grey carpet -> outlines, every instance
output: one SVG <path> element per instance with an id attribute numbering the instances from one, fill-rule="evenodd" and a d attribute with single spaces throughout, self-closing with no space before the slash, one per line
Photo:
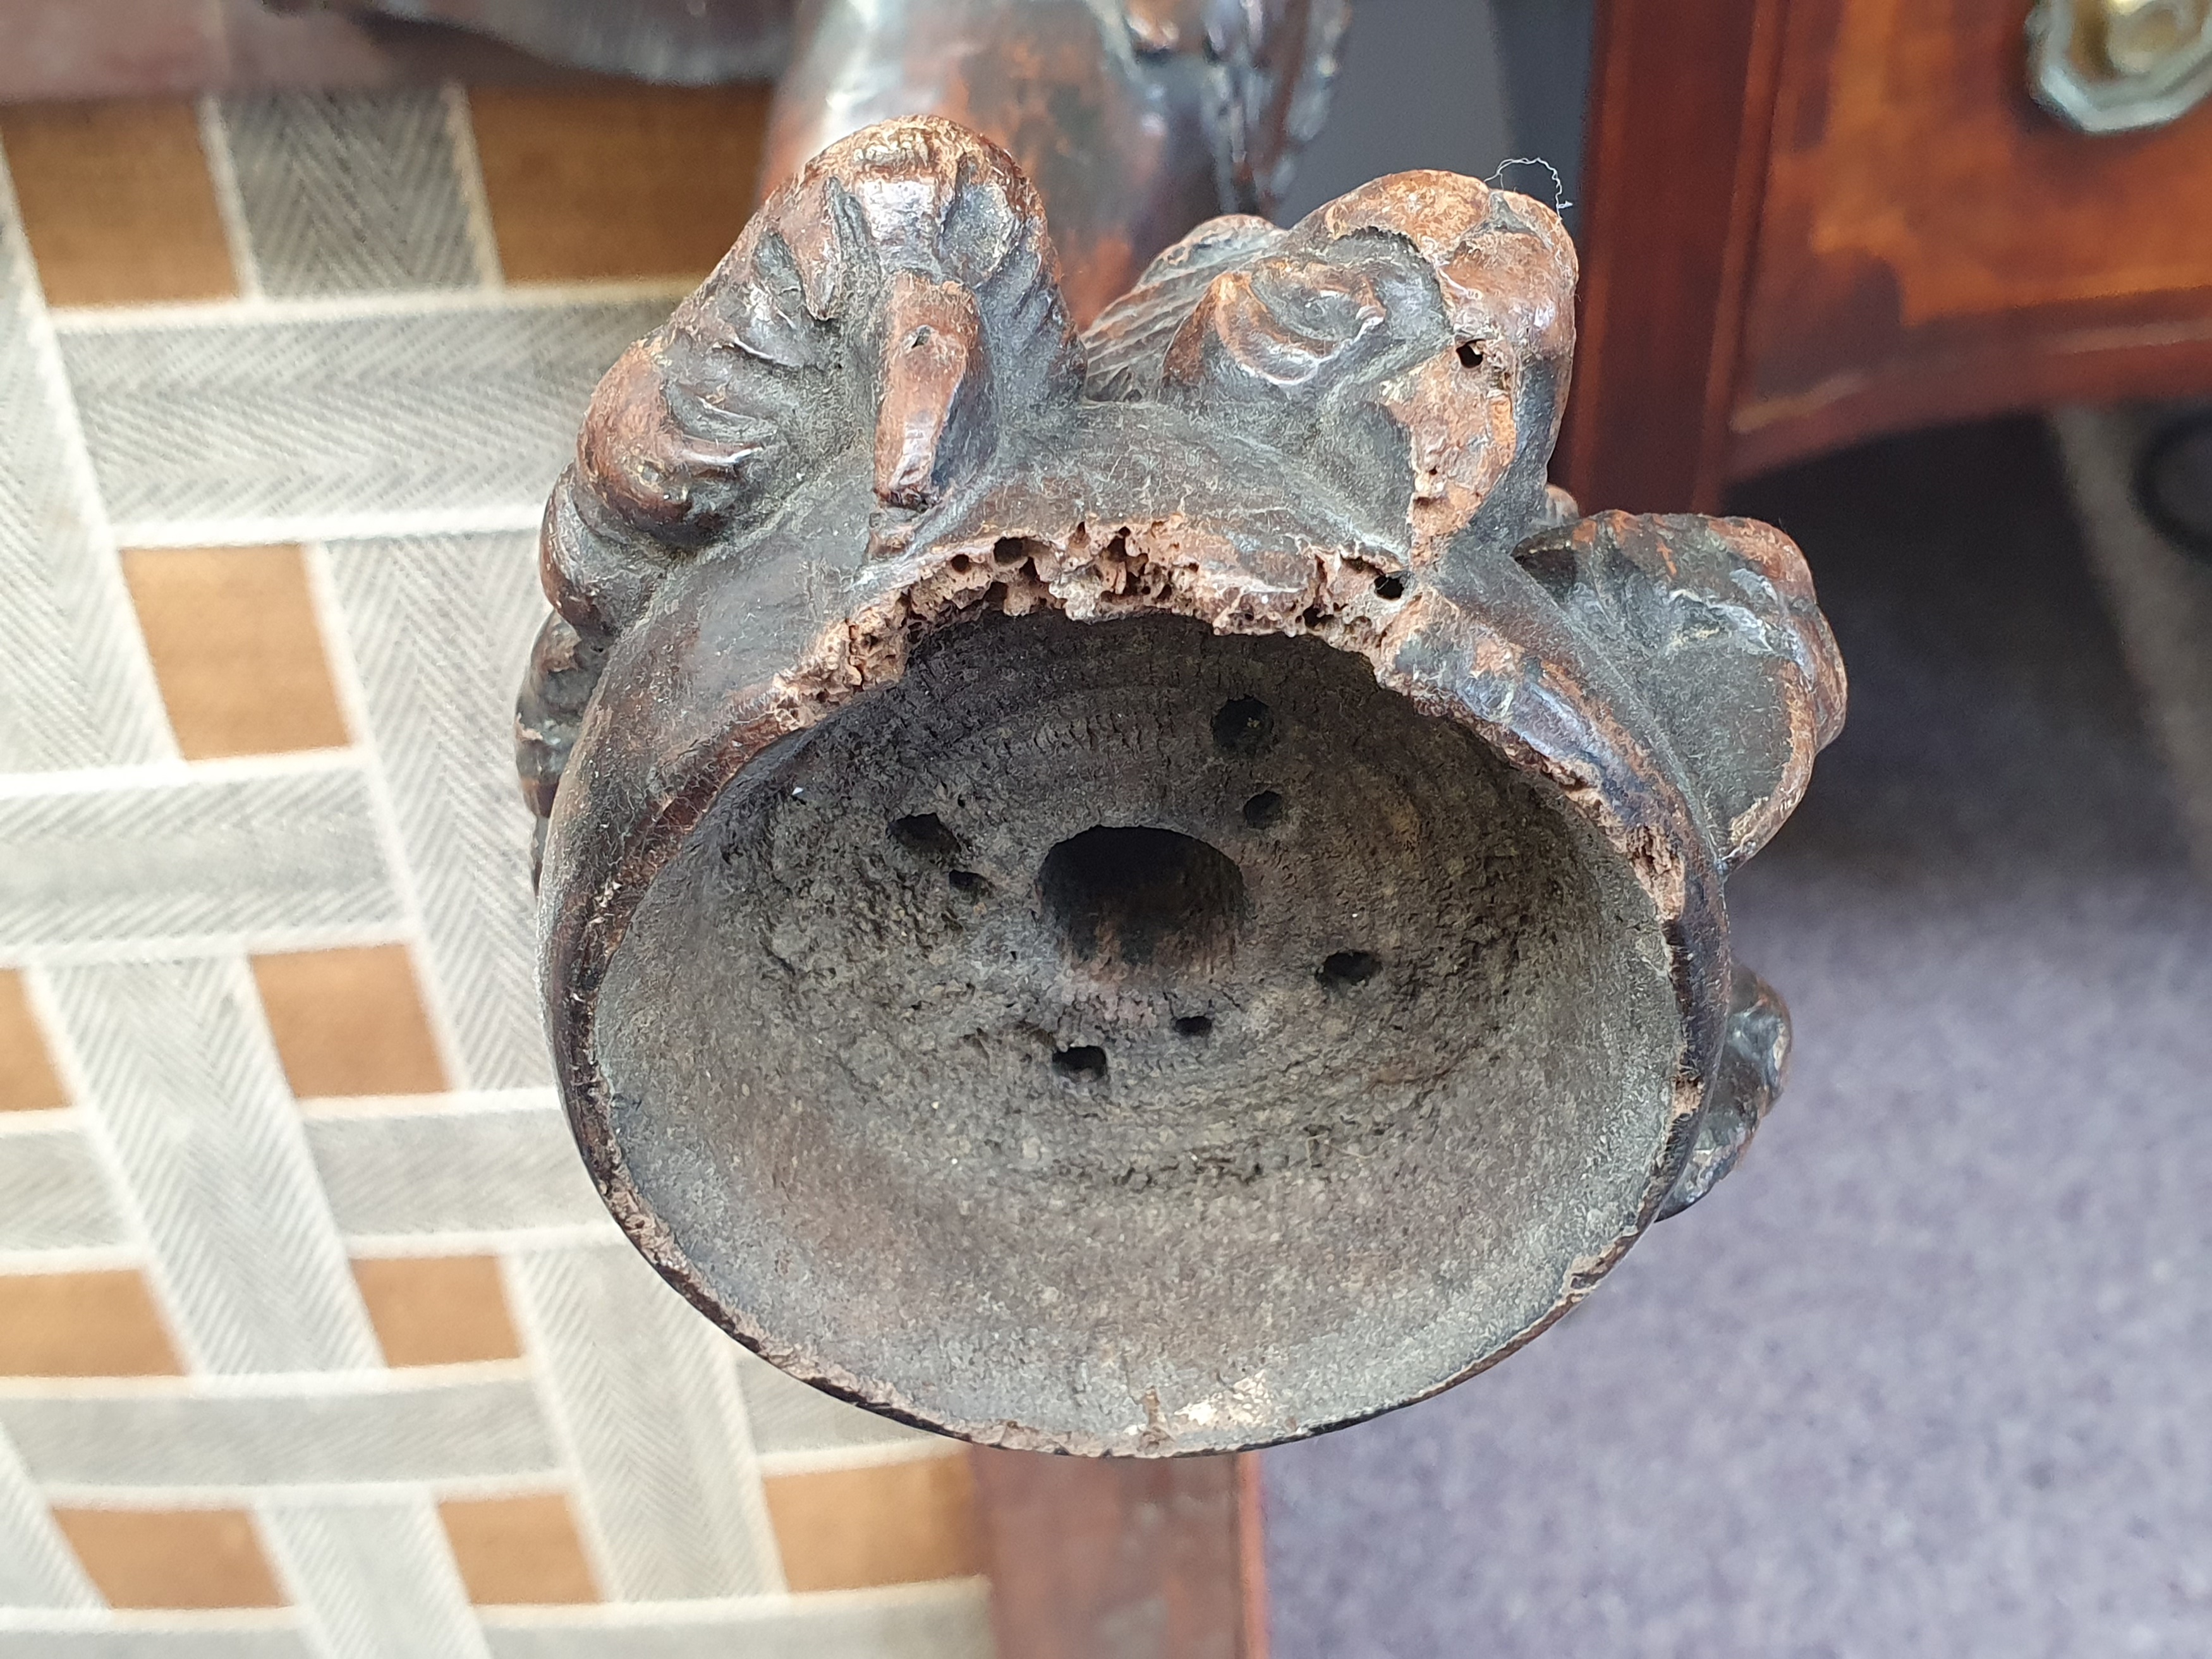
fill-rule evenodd
<path id="1" fill-rule="evenodd" d="M 2191 556 L 2169 541 L 2142 515 L 2133 496 L 2136 459 L 2155 431 L 2190 406 L 2169 410 L 2069 409 L 2056 416 L 2053 422 L 2080 514 L 2086 547 L 2121 635 L 2124 654 L 2142 693 L 2147 720 L 2169 763 L 2200 872 L 2212 880 L 2212 559 Z M 2194 501 L 2212 501 L 2212 459 L 2198 446 Z"/>
<path id="2" fill-rule="evenodd" d="M 1522 1354 L 1435 1401 L 1266 1458 L 1276 1659 L 1612 1659 L 1612 1656 L 2204 1656 L 2212 1645 L 2212 902 L 2191 878 L 2174 804 L 2074 531 L 2056 454 L 2038 425 L 2021 422 L 1919 436 L 1818 463 L 1748 493 L 1742 507 L 1784 524 L 1806 546 L 1853 675 L 1851 720 L 1794 823 L 1733 884 L 1739 951 L 1790 999 L 1799 1035 L 1791 1087 L 1746 1163 L 1704 1206 L 1656 1230 L 1580 1311 Z"/>

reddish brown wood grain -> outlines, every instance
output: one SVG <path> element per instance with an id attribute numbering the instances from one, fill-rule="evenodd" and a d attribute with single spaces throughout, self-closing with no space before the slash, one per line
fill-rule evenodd
<path id="1" fill-rule="evenodd" d="M 2150 132 L 2089 137 L 2066 127 L 2033 102 L 2026 89 L 2022 32 L 2028 0 L 1790 0 L 1784 37 L 1757 265 L 1747 314 L 1744 356 L 1730 418 L 1729 471 L 1744 475 L 1884 430 L 2080 398 L 2107 399 L 2212 387 L 2212 105 Z"/>
<path id="2" fill-rule="evenodd" d="M 1240 1559 L 1243 1626 L 1242 1659 L 1270 1659 L 1270 1629 L 1265 1553 L 1264 1508 L 1261 1464 L 1259 1455 L 1247 1453 L 1238 1459 L 1238 1500 L 1236 1520 Z"/>
<path id="3" fill-rule="evenodd" d="M 1569 405 L 1555 475 L 1584 502 L 1646 512 L 1708 507 L 1725 482 L 1727 397 L 1734 382 L 1744 286 L 1755 239 L 1784 0 L 1601 0 L 1584 185 L 1583 262 L 1576 392 Z"/>
<path id="4" fill-rule="evenodd" d="M 1001 1659 L 1267 1659 L 1258 1507 L 1258 1459 L 1251 1455 L 1167 1460 L 1090 1460 L 975 1448 L 972 1452 L 992 1593 L 994 1631 Z"/>
<path id="5" fill-rule="evenodd" d="M 1561 479 L 1587 503 L 1711 509 L 1729 481 L 1886 431 L 2062 402 L 2195 393 L 2212 387 L 2212 105 L 2154 131 L 2094 137 L 2073 131 L 2033 103 L 2026 88 L 2025 0 L 1606 0 L 1601 10 L 1585 198 L 1582 349 L 1562 450 Z"/>

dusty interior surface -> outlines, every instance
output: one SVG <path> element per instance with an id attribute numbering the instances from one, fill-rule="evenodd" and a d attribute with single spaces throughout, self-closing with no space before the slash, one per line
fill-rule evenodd
<path id="1" fill-rule="evenodd" d="M 1377 687 L 1365 661 L 1312 640 L 1223 635 L 1168 617 L 1087 624 L 1037 614 L 953 627 L 919 647 L 906 675 L 760 759 L 724 793 L 642 902 L 605 983 L 597 1029 L 617 1140 L 640 1188 L 708 1284 L 789 1358 L 937 1422 L 1039 1425 L 1080 1449 L 1182 1450 L 1299 1433 L 1440 1383 L 1513 1337 L 1553 1305 L 1568 1273 L 1629 1226 L 1663 1135 L 1677 1024 L 1650 902 L 1604 843 L 1471 735 Z"/>

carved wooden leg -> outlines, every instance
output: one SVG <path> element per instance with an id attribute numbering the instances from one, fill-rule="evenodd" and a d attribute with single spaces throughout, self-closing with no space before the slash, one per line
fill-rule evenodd
<path id="1" fill-rule="evenodd" d="M 1074 316 L 1085 322 L 1131 284 L 1148 258 L 1199 221 L 1227 210 L 1266 211 L 1301 143 L 1317 127 L 1346 9 L 1342 0 L 1297 0 L 1214 15 L 1175 0 L 1136 0 L 1126 9 L 1127 54 L 1103 36 L 1099 9 L 1085 0 L 1011 5 L 991 0 L 902 10 L 823 0 L 805 12 L 793 66 L 779 88 L 766 173 L 773 182 L 793 177 L 823 146 L 872 121 L 907 114 L 948 114 L 1006 145 L 1035 177 L 1049 210 Z M 1221 1475 L 1202 1462 L 1133 1475 L 1114 1467 L 1011 1453 L 978 1453 L 978 1497 L 990 1549 L 1001 1656 L 1256 1655 L 1239 1640 L 1236 1522 L 1209 1491 Z M 1131 1646 L 1151 1602 L 1163 1596 L 1176 1610 L 1149 1647 Z M 1123 1490 L 1146 1481 L 1173 1489 L 1164 1504 Z M 1114 1564 L 1102 1580 L 1079 1577 L 1090 1560 Z M 1256 1561 L 1257 1507 L 1242 1524 Z"/>
<path id="2" fill-rule="evenodd" d="M 1201 221 L 1224 212 L 1267 213 L 1286 183 L 1298 149 L 1320 128 L 1349 0 L 1260 0 L 1225 7 L 1200 0 L 816 0 L 802 10 L 793 62 L 777 88 L 765 179 L 779 185 L 828 144 L 875 122 L 908 115 L 944 115 L 1004 146 L 1025 171 L 1048 204 L 1070 312 L 1084 324 L 1132 284 L 1152 256 Z"/>
<path id="3" fill-rule="evenodd" d="M 602 1197 L 661 1273 L 732 1335 L 826 1391 L 988 1446 L 1077 1455 L 981 1464 L 1011 1658 L 1212 1659 L 1258 1637 L 1238 1583 L 1257 1542 L 1226 1461 L 1164 1461 L 1294 1439 L 1425 1397 L 1508 1355 L 1574 1305 L 1652 1223 L 1691 1204 L 1727 1171 L 1775 1096 L 1788 1043 L 1779 1000 L 1729 959 L 1722 880 L 1779 827 L 1843 716 L 1843 673 L 1795 547 L 1747 521 L 1577 514 L 1545 479 L 1572 340 L 1572 246 L 1540 203 L 1436 172 L 1377 180 L 1285 229 L 1232 216 L 1193 231 L 1085 332 L 1073 325 L 1036 193 L 1006 153 L 945 120 L 906 118 L 841 140 L 771 198 L 709 282 L 608 374 L 544 524 L 549 621 L 520 702 L 522 770 L 545 836 L 544 989 L 564 1102 Z"/>
<path id="4" fill-rule="evenodd" d="M 549 621 L 524 691 L 521 758 L 546 840 L 544 992 L 563 1093 L 602 1194 L 645 1253 L 701 1307 L 787 1369 L 866 1405 L 988 1444 L 1136 1457 L 1243 1449 L 1317 1431 L 1429 1394 L 1510 1352 L 1573 1304 L 1641 1233 L 1719 1177 L 1772 1097 L 1787 1043 L 1779 1002 L 1729 962 L 1721 878 L 1771 837 L 1842 719 L 1843 673 L 1796 548 L 1747 520 L 1571 515 L 1544 479 L 1571 338 L 1571 246 L 1540 204 L 1442 173 L 1377 180 L 1285 230 L 1241 216 L 1200 227 L 1079 337 L 1060 297 L 1040 203 L 1009 156 L 946 122 L 915 118 L 855 134 L 771 198 L 709 283 L 608 374 L 544 522 Z"/>

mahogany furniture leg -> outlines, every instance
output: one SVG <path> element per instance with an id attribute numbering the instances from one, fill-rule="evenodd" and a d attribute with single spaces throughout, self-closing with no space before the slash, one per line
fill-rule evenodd
<path id="1" fill-rule="evenodd" d="M 1297 151 L 1321 125 L 1349 0 L 1261 0 L 1224 7 L 1181 0 L 806 0 L 799 9 L 793 59 L 778 85 L 763 179 L 772 190 L 830 143 L 877 122 L 907 115 L 943 115 L 1002 144 L 1021 165 L 1048 206 L 1066 301 L 1077 321 L 1085 324 L 1133 283 L 1153 255 L 1204 219 L 1226 212 L 1267 213 L 1289 178 Z"/>
<path id="2" fill-rule="evenodd" d="M 1727 479 L 1729 407 L 1736 380 L 1748 270 L 1759 229 L 1785 0 L 1600 0 L 1583 180 L 1579 349 L 1554 476 L 1578 499 L 1644 512 L 1716 511 Z"/>
<path id="3" fill-rule="evenodd" d="M 1267 1649 L 1257 1455 L 1154 1461 L 1054 1458 L 978 1447 L 972 1450 L 985 1553 L 993 1583 L 993 1620 L 1000 1659 L 1265 1659 Z"/>

